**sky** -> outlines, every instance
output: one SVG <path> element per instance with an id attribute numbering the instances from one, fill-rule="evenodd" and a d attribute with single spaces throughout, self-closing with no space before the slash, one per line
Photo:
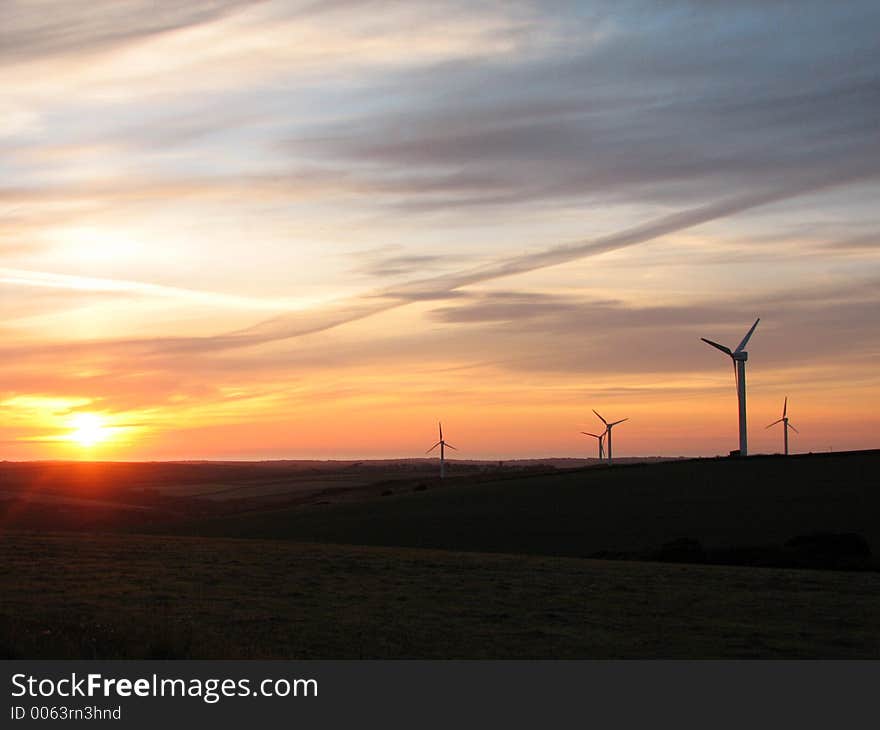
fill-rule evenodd
<path id="1" fill-rule="evenodd" d="M 5 0 L 0 15 L 0 459 L 233 459 L 418 457 L 436 441 L 437 420 L 462 459 L 596 455 L 594 408 L 610 420 L 630 418 L 614 431 L 615 455 L 721 455 L 737 447 L 736 394 L 730 362 L 699 337 L 735 346 L 758 316 L 762 319 L 747 348 L 750 452 L 781 451 L 781 429 L 766 429 L 788 396 L 795 452 L 880 447 L 880 237 L 880 53 L 877 2 L 690 1 L 538 2 L 386 1 L 265 2 L 230 0 Z"/>

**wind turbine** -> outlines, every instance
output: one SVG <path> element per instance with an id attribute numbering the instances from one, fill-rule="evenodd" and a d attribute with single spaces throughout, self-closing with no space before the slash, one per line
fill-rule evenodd
<path id="1" fill-rule="evenodd" d="M 607 436 L 607 457 L 609 466 L 613 463 L 612 444 L 612 430 L 613 426 L 617 425 L 629 419 L 627 418 L 610 423 L 605 420 L 597 411 L 593 410 L 594 414 L 605 424 L 606 428 L 604 435 Z"/>
<path id="2" fill-rule="evenodd" d="M 757 318 L 754 323 L 737 347 L 732 352 L 729 348 L 705 338 L 700 339 L 731 357 L 733 362 L 738 400 L 739 418 L 739 451 L 741 456 L 747 456 L 746 388 L 745 365 L 748 358 L 748 354 L 745 348 L 761 318 Z"/>
<path id="3" fill-rule="evenodd" d="M 600 460 L 604 459 L 604 439 L 607 431 L 600 434 L 595 434 L 587 432 L 580 432 L 584 435 L 590 436 L 596 438 L 598 441 L 598 457 Z"/>
<path id="4" fill-rule="evenodd" d="M 443 437 L 442 427 L 442 423 L 438 422 L 440 440 L 431 447 L 425 454 L 430 454 L 438 445 L 440 448 L 440 477 L 441 479 L 445 478 L 446 467 L 445 464 L 445 449 L 449 448 L 454 450 L 458 449 L 445 441 Z"/>
<path id="5" fill-rule="evenodd" d="M 783 423 L 784 429 L 784 453 L 787 457 L 789 454 L 789 446 L 788 429 L 792 428 L 796 433 L 800 433 L 790 422 L 787 416 L 787 396 L 784 401 L 784 406 L 783 408 L 782 417 L 767 426 L 768 429 L 779 423 Z"/>

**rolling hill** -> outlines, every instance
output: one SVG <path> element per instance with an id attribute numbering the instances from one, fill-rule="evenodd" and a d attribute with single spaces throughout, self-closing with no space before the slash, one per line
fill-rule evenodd
<path id="1" fill-rule="evenodd" d="M 760 456 L 743 459 L 706 459 L 563 471 L 544 474 L 476 480 L 466 478 L 427 483 L 400 482 L 363 501 L 261 510 L 176 524 L 170 529 L 178 534 L 299 540 L 318 542 L 587 557 L 603 553 L 645 553 L 680 538 L 689 538 L 711 548 L 782 545 L 790 538 L 815 532 L 854 533 L 864 536 L 874 554 L 880 553 L 880 489 L 876 477 L 880 469 L 880 450 L 790 457 Z"/>

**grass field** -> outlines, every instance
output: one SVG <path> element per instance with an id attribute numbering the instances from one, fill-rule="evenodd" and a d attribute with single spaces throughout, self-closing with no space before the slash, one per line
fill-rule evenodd
<path id="1" fill-rule="evenodd" d="M 675 565 L 402 549 L 311 545 L 272 541 L 71 534 L 43 535 L 6 532 L 0 541 L 0 655 L 9 658 L 468 658 L 880 657 L 880 578 L 878 574 Z"/>

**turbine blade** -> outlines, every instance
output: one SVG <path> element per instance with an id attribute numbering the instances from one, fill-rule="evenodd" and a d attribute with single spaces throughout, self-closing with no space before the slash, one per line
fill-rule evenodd
<path id="1" fill-rule="evenodd" d="M 438 441 L 437 443 L 432 446 L 429 450 L 424 453 L 428 454 L 430 453 L 439 446 L 441 442 Z"/>
<path id="2" fill-rule="evenodd" d="M 793 423 L 792 425 L 790 421 L 787 425 L 791 428 L 797 433 L 799 433 L 798 429 L 793 426 Z"/>
<path id="3" fill-rule="evenodd" d="M 752 335 L 760 320 L 758 317 L 754 323 L 743 339 L 738 346 L 735 351 L 737 353 L 743 351 Z"/>
<path id="4" fill-rule="evenodd" d="M 765 428 L 769 428 L 783 421 L 783 419 L 781 418 L 766 426 Z"/>
<path id="5" fill-rule="evenodd" d="M 607 426 L 607 422 L 598 412 L 593 409 L 594 414 Z"/>
<path id="6" fill-rule="evenodd" d="M 602 438 L 602 436 L 600 435 L 587 432 L 580 432 L 584 435 L 587 435 L 596 438 Z"/>
<path id="7" fill-rule="evenodd" d="M 445 447 L 448 448 L 455 450 L 458 450 L 457 447 L 452 446 L 451 444 L 447 443 L 444 442 Z"/>
<path id="8" fill-rule="evenodd" d="M 712 341 L 705 338 L 699 338 L 704 342 L 714 347 L 728 355 L 732 355 L 733 354 L 729 348 Z"/>
<path id="9" fill-rule="evenodd" d="M 442 423 L 440 422 L 438 422 L 439 432 L 440 439 L 442 442 L 443 436 L 442 427 Z"/>
<path id="10" fill-rule="evenodd" d="M 630 419 L 626 418 L 612 423 L 607 424 L 609 425 L 609 427 L 616 425 Z"/>
<path id="11" fill-rule="evenodd" d="M 786 396 L 784 401 L 784 405 L 782 417 L 784 418 L 787 414 L 787 396 Z"/>

